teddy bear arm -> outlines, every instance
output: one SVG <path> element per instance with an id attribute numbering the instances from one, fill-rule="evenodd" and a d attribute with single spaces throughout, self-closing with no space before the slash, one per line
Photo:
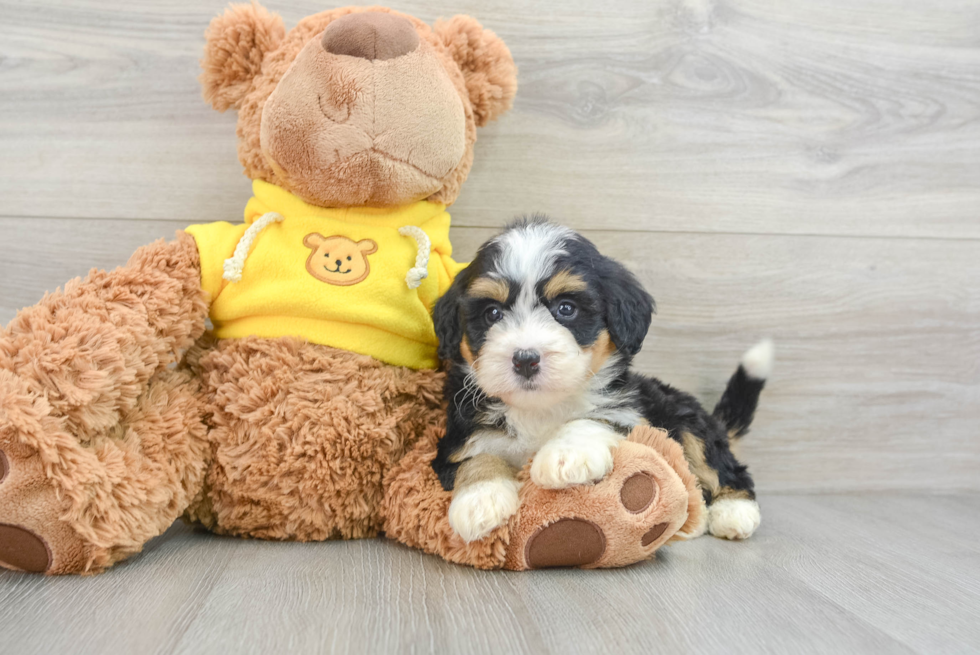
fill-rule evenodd
<path id="1" fill-rule="evenodd" d="M 64 289 L 47 295 L 39 304 L 21 310 L 0 334 L 0 366 L 25 382 L 30 393 L 45 397 L 53 415 L 66 419 L 66 426 L 78 439 L 92 439 L 117 424 L 123 414 L 133 407 L 154 374 L 174 363 L 204 332 L 208 306 L 200 281 L 200 263 L 196 245 L 192 237 L 180 231 L 173 242 L 160 241 L 137 249 L 126 265 L 111 271 L 93 270 L 87 277 L 69 282 Z"/>

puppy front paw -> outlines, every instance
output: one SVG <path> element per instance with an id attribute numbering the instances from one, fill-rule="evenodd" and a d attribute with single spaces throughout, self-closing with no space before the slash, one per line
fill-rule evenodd
<path id="1" fill-rule="evenodd" d="M 515 480 L 502 479 L 477 482 L 455 492 L 449 510 L 449 524 L 461 538 L 468 543 L 482 539 L 498 528 L 506 524 L 517 511 L 519 505 L 518 484 Z"/>
<path id="2" fill-rule="evenodd" d="M 761 523 L 761 516 L 758 503 L 754 500 L 734 498 L 723 498 L 713 502 L 708 509 L 708 530 L 713 536 L 733 540 L 747 539 L 754 533 Z"/>
<path id="3" fill-rule="evenodd" d="M 530 471 L 531 480 L 540 487 L 548 489 L 562 489 L 574 485 L 588 484 L 602 480 L 613 469 L 613 457 L 610 445 L 604 441 L 571 443 L 554 440 L 540 449 L 533 459 Z"/>

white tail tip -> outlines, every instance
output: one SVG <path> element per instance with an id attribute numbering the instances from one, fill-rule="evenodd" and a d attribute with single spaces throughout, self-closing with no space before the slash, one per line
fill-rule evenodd
<path id="1" fill-rule="evenodd" d="M 764 339 L 745 352 L 741 360 L 741 364 L 750 378 L 761 380 L 767 380 L 771 373 L 774 359 L 774 344 L 772 340 L 768 339 Z"/>

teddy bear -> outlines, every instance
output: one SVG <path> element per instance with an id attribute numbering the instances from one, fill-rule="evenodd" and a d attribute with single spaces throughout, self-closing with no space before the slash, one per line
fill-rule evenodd
<path id="1" fill-rule="evenodd" d="M 47 574 L 98 573 L 131 555 L 181 517 L 219 534 L 266 539 L 308 541 L 386 536 L 450 560 L 483 568 L 539 568 L 545 566 L 620 566 L 648 557 L 661 543 L 694 530 L 700 516 L 700 493 L 677 445 L 653 428 L 641 428 L 617 450 L 614 474 L 594 486 L 552 492 L 524 484 L 521 510 L 510 522 L 482 541 L 466 544 L 447 526 L 448 499 L 429 466 L 445 422 L 445 399 L 430 311 L 462 266 L 452 258 L 448 212 L 472 166 L 477 129 L 510 109 L 516 90 L 516 67 L 504 42 L 467 15 L 429 24 L 383 7 L 333 9 L 305 18 L 287 32 L 281 18 L 254 3 L 232 6 L 208 27 L 201 79 L 204 98 L 218 111 L 237 109 L 238 156 L 254 188 L 241 223 L 219 222 L 187 227 L 172 240 L 141 247 L 119 270 L 92 272 L 20 312 L 0 333 L 0 567 Z"/>

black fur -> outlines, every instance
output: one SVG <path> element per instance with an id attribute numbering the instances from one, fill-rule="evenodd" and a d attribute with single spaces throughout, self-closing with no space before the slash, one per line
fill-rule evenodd
<path id="1" fill-rule="evenodd" d="M 480 415 L 486 408 L 491 399 L 481 394 L 474 402 L 469 398 L 461 398 L 467 392 L 464 388 L 465 371 L 460 365 L 451 365 L 448 370 L 444 394 L 448 403 L 446 434 L 438 444 L 437 455 L 433 461 L 432 466 L 445 490 L 449 491 L 454 488 L 455 478 L 460 462 L 452 462 L 452 455 L 462 449 L 469 437 L 481 426 Z"/>
<path id="2" fill-rule="evenodd" d="M 439 341 L 437 353 L 440 359 L 444 361 L 458 359 L 463 335 L 463 326 L 459 313 L 459 305 L 466 288 L 472 276 L 472 265 L 459 273 L 447 292 L 437 302 L 433 310 L 433 319 L 435 331 Z"/>
<path id="3" fill-rule="evenodd" d="M 717 419 L 709 414 L 693 396 L 653 378 L 630 372 L 630 382 L 639 392 L 641 413 L 651 426 L 666 429 L 670 437 L 683 445 L 682 436 L 686 431 L 702 441 L 706 463 L 717 472 L 719 486 L 745 492 L 754 499 L 754 484 L 746 466 L 737 461 L 730 449 L 726 427 Z M 706 503 L 711 504 L 712 494 L 706 485 L 701 486 Z"/>
<path id="4" fill-rule="evenodd" d="M 760 395 L 765 385 L 765 380 L 753 378 L 748 375 L 744 367 L 740 365 L 735 374 L 731 377 L 721 398 L 714 409 L 713 414 L 726 428 L 731 438 L 737 438 L 743 436 L 748 430 L 754 415 Z"/>

